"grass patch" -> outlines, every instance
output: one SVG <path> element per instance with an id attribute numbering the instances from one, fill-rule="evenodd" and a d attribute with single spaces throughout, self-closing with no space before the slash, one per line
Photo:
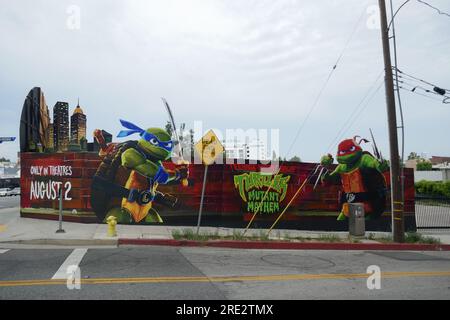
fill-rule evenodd
<path id="1" fill-rule="evenodd" d="M 216 239 L 220 239 L 218 232 L 212 233 L 205 233 L 205 232 L 197 234 L 194 230 L 190 229 L 184 229 L 180 231 L 181 230 L 174 229 L 176 230 L 172 230 L 172 237 L 176 240 L 185 240 L 202 241 L 206 241 Z"/>
<path id="2" fill-rule="evenodd" d="M 329 242 L 333 243 L 337 242 L 341 242 L 342 240 L 338 235 L 334 234 L 323 234 L 319 236 L 318 240 L 322 242 Z"/>
<path id="3" fill-rule="evenodd" d="M 176 229 L 174 230 L 172 230 L 172 233 L 171 231 L 173 239 L 178 240 L 182 239 L 182 232 L 180 230 Z"/>
<path id="4" fill-rule="evenodd" d="M 244 232 L 238 231 L 240 230 L 233 230 L 232 239 L 233 240 L 238 240 L 240 241 L 245 240 L 246 236 L 245 238 Z"/>
<path id="5" fill-rule="evenodd" d="M 369 233 L 366 238 L 368 240 L 375 240 L 375 234 L 373 233 Z"/>
<path id="6" fill-rule="evenodd" d="M 246 236 L 243 231 L 233 230 L 233 234 L 226 236 L 220 236 L 217 230 L 215 233 L 201 232 L 198 234 L 192 229 L 185 229 L 181 230 L 176 229 L 172 230 L 172 239 L 179 240 L 204 241 L 213 240 L 233 240 L 240 241 L 251 240 L 266 241 L 270 241 L 269 237 L 266 232 L 260 229 L 259 233 L 255 233 L 251 235 Z"/>
<path id="7" fill-rule="evenodd" d="M 393 240 L 392 236 L 384 236 L 377 238 L 377 241 L 384 243 L 392 243 L 393 241 Z"/>
<path id="8" fill-rule="evenodd" d="M 265 232 L 261 230 L 259 232 L 259 240 L 264 241 L 269 241 L 270 239 L 269 240 L 269 235 Z"/>
<path id="9" fill-rule="evenodd" d="M 287 239 L 292 240 L 294 240 L 302 242 L 310 242 L 314 240 L 314 239 L 310 237 L 305 237 L 299 236 L 297 237 L 287 237 Z"/>
<path id="10" fill-rule="evenodd" d="M 432 237 L 428 236 L 424 236 L 419 233 L 414 232 L 410 232 L 405 234 L 405 243 L 416 244 L 439 244 L 441 243 L 439 239 Z M 392 243 L 394 242 L 392 236 L 385 236 L 383 237 L 377 238 L 376 240 L 383 243 Z"/>
<path id="11" fill-rule="evenodd" d="M 424 236 L 420 234 L 415 232 L 410 232 L 412 233 L 406 233 L 405 238 L 405 243 L 411 243 L 430 244 L 439 244 L 441 243 L 440 240 L 433 237 L 428 236 Z"/>
<path id="12" fill-rule="evenodd" d="M 192 229 L 182 229 L 184 230 L 175 229 L 171 231 L 173 239 L 178 240 L 206 241 L 213 240 L 232 240 L 243 241 L 247 240 L 260 241 L 271 241 L 266 231 L 260 230 L 256 233 L 246 236 L 245 236 L 243 231 L 233 230 L 233 234 L 226 236 L 220 236 L 218 231 L 214 232 L 215 233 L 202 232 L 198 234 Z M 290 237 L 288 233 L 284 233 L 284 240 L 289 241 L 293 241 L 308 242 L 315 241 L 332 243 L 343 242 L 342 238 L 335 234 L 321 234 L 318 238 L 304 237 L 299 236 L 295 237 Z M 439 244 L 441 243 L 439 239 L 432 237 L 419 234 L 421 233 L 411 232 L 405 234 L 405 243 L 430 244 Z M 393 243 L 392 235 L 375 238 L 375 234 L 369 233 L 366 238 L 370 240 L 375 240 L 382 243 Z M 347 240 L 353 243 L 360 243 L 361 239 L 349 238 Z M 276 237 L 281 238 L 279 232 Z"/>

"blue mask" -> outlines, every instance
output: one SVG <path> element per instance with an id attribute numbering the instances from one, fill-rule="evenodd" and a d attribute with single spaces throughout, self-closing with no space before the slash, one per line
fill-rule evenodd
<path id="1" fill-rule="evenodd" d="M 174 144 L 171 140 L 167 141 L 160 141 L 155 135 L 148 132 L 129 122 L 124 120 L 120 120 L 122 126 L 130 130 L 124 130 L 120 131 L 117 137 L 119 138 L 126 137 L 133 134 L 140 134 L 141 137 L 152 145 L 163 149 L 169 152 L 172 152 Z"/>
<path id="2" fill-rule="evenodd" d="M 141 135 L 142 138 L 150 143 L 151 145 L 159 147 L 169 152 L 172 152 L 173 148 L 173 143 L 171 140 L 167 141 L 161 141 L 154 135 L 148 132 L 144 131 Z"/>

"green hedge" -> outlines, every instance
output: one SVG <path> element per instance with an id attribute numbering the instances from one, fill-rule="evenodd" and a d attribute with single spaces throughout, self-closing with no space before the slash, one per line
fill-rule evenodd
<path id="1" fill-rule="evenodd" d="M 450 181 L 444 182 L 439 182 L 427 181 L 423 180 L 416 183 L 415 182 L 415 186 L 416 194 L 433 196 L 444 197 L 450 197 Z"/>

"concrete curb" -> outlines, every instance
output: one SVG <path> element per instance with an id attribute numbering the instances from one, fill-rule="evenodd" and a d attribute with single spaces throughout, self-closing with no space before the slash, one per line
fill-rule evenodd
<path id="1" fill-rule="evenodd" d="M 8 241 L 0 242 L 0 245 L 32 245 L 55 246 L 118 246 L 118 239 L 31 239 L 29 240 L 20 240 Z"/>
<path id="2" fill-rule="evenodd" d="M 166 246 L 187 247 L 211 247 L 224 248 L 247 249 L 263 249 L 286 250 L 347 250 L 351 251 L 368 250 L 415 251 L 450 251 L 450 245 L 438 244 L 422 244 L 368 243 L 329 243 L 309 242 L 305 243 L 297 242 L 277 242 L 273 241 L 269 242 L 257 241 L 227 241 L 229 240 L 209 241 L 179 240 L 164 239 L 118 239 L 118 245 Z"/>

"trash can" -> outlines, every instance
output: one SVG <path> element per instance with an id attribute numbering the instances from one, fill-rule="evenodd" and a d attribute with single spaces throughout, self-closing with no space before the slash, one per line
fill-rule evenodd
<path id="1" fill-rule="evenodd" d="M 365 221 L 364 204 L 360 203 L 352 203 L 354 204 L 349 204 L 349 234 L 352 236 L 365 236 Z"/>

